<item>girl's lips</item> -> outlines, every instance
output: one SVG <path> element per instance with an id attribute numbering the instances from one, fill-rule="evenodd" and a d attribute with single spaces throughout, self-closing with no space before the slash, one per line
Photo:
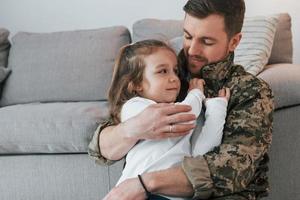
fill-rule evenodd
<path id="1" fill-rule="evenodd" d="M 178 88 L 169 88 L 166 90 L 178 90 Z"/>

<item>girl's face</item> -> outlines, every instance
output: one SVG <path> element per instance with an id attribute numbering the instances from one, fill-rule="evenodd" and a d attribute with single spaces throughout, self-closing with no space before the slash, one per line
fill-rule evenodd
<path id="1" fill-rule="evenodd" d="M 177 74 L 178 70 L 177 65 L 177 59 L 175 54 L 169 50 L 164 48 L 159 48 L 152 54 L 145 57 L 144 60 L 146 66 L 145 67 L 143 75 L 143 80 L 141 84 L 137 89 L 138 93 L 143 97 L 153 100 L 158 103 L 166 103 L 175 102 L 177 96 L 178 96 L 180 88 L 180 81 Z"/>

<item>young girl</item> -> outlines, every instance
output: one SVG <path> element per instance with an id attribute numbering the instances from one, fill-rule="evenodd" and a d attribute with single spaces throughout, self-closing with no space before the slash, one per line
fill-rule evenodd
<path id="1" fill-rule="evenodd" d="M 179 93 L 181 84 L 178 77 L 177 58 L 175 52 L 163 42 L 155 40 L 145 40 L 130 45 L 124 46 L 121 50 L 115 65 L 112 81 L 109 91 L 110 112 L 112 118 L 117 124 L 137 115 L 150 105 L 158 103 L 174 103 Z M 204 81 L 200 79 L 192 79 L 189 84 L 189 91 L 185 99 L 179 104 L 186 104 L 192 107 L 191 113 L 195 114 L 198 118 L 202 108 L 202 103 L 205 99 L 206 109 L 205 115 L 206 117 L 205 123 L 199 136 L 192 147 L 190 139 L 191 139 L 192 131 L 187 135 L 183 136 L 158 140 L 141 140 L 129 151 L 126 157 L 126 164 L 121 177 L 117 184 L 129 178 L 135 177 L 146 172 L 156 171 L 168 168 L 178 164 L 182 161 L 184 156 L 191 156 L 202 155 L 211 150 L 221 143 L 223 128 L 225 121 L 227 106 L 227 102 L 229 98 L 229 89 L 224 89 L 219 92 L 219 97 L 215 98 L 206 99 L 203 93 L 204 89 Z M 167 132 L 172 132 L 172 125 Z M 172 197 L 172 199 L 181 199 L 177 198 Z"/>

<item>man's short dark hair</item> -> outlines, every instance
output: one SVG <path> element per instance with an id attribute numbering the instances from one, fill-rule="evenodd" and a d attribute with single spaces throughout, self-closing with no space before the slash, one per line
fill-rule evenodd
<path id="1" fill-rule="evenodd" d="M 230 38 L 237 33 L 241 32 L 242 27 L 243 25 L 245 9 L 245 5 L 244 0 L 188 0 L 188 1 L 184 7 L 184 11 L 188 14 L 195 17 L 202 19 L 207 17 L 212 14 L 216 14 L 220 15 L 224 17 L 225 29 L 226 32 L 229 38 Z"/>

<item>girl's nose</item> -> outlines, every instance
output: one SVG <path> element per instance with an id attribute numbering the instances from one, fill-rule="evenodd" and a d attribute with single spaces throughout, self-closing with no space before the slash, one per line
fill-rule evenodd
<path id="1" fill-rule="evenodd" d="M 178 76 L 174 74 L 175 75 L 171 75 L 169 79 L 170 82 L 175 82 L 179 81 L 179 80 Z"/>

